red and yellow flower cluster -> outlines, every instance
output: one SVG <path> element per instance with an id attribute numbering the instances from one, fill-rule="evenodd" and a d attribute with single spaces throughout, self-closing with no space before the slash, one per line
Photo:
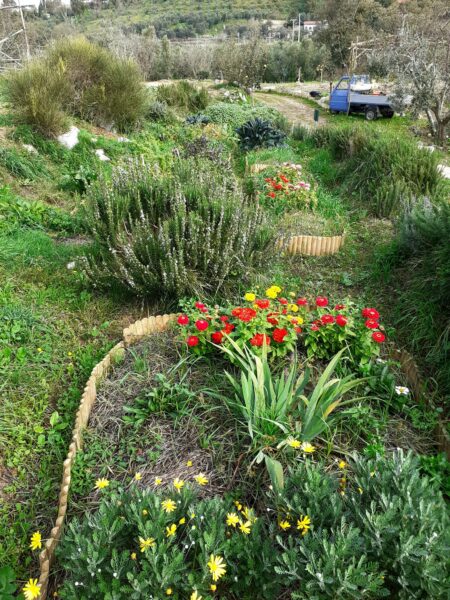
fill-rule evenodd
<path id="1" fill-rule="evenodd" d="M 281 287 L 273 285 L 260 295 L 248 291 L 244 296 L 245 304 L 241 306 L 230 306 L 224 309 L 217 306 L 211 308 L 199 300 L 178 317 L 178 324 L 185 342 L 196 354 L 203 354 L 209 349 L 227 344 L 231 338 L 240 346 L 247 345 L 257 353 L 263 350 L 277 356 L 283 356 L 294 349 L 299 340 L 307 348 L 309 357 L 330 358 L 342 348 L 347 346 L 354 359 L 364 362 L 379 353 L 377 346 L 386 340 L 379 322 L 380 315 L 374 307 L 361 309 L 351 302 L 330 307 L 328 298 L 319 296 L 312 302 L 291 292 L 283 296 Z"/>
<path id="2" fill-rule="evenodd" d="M 273 207 L 279 212 L 287 208 L 300 208 L 307 207 L 312 208 L 316 203 L 316 197 L 311 188 L 311 184 L 301 178 L 301 165 L 285 165 L 284 168 L 273 177 L 267 177 L 263 180 L 265 184 L 263 192 L 260 196 L 260 201 Z"/>

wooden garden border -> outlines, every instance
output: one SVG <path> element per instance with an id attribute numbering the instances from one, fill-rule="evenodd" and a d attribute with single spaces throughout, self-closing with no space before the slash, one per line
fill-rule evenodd
<path id="1" fill-rule="evenodd" d="M 67 457 L 64 462 L 62 481 L 59 495 L 57 519 L 43 550 L 40 555 L 40 573 L 39 584 L 41 588 L 39 600 L 46 600 L 51 565 L 53 560 L 56 547 L 61 537 L 68 505 L 68 497 L 71 479 L 71 469 L 78 451 L 82 446 L 82 431 L 87 426 L 92 408 L 97 396 L 97 387 L 108 374 L 111 368 L 124 354 L 125 349 L 150 334 L 164 331 L 170 322 L 174 321 L 176 314 L 158 316 L 152 316 L 137 321 L 123 330 L 123 340 L 114 346 L 106 355 L 93 369 L 84 389 L 76 416 L 75 424 Z M 393 349 L 390 357 L 399 362 L 403 371 L 412 394 L 418 400 L 423 392 L 423 388 L 418 369 L 412 356 L 405 351 Z M 439 450 L 445 452 L 450 461 L 450 439 L 443 422 L 439 419 L 436 429 L 436 434 Z"/>
<path id="2" fill-rule="evenodd" d="M 84 389 L 78 409 L 67 456 L 63 464 L 63 472 L 58 504 L 57 519 L 43 550 L 40 555 L 40 576 L 39 580 L 40 590 L 39 600 L 46 600 L 47 592 L 51 564 L 53 560 L 56 547 L 61 536 L 67 510 L 72 467 L 78 450 L 82 447 L 82 430 L 87 426 L 92 408 L 97 396 L 97 387 L 110 371 L 112 365 L 123 356 L 125 348 L 152 333 L 164 331 L 170 322 L 174 320 L 175 314 L 156 316 L 145 318 L 134 323 L 123 331 L 123 340 L 114 346 L 106 355 L 93 369 Z"/>
<path id="3" fill-rule="evenodd" d="M 340 250 L 344 243 L 345 239 L 345 234 L 344 234 L 333 236 L 317 236 L 305 235 L 293 236 L 280 242 L 280 246 L 287 249 L 285 250 L 290 254 L 299 254 L 309 256 L 326 256 L 335 254 Z"/>

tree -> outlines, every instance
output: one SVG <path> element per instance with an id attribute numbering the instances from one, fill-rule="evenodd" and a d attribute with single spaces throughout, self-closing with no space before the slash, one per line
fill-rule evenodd
<path id="1" fill-rule="evenodd" d="M 402 25 L 395 38 L 388 46 L 385 54 L 390 70 L 395 76 L 396 84 L 392 97 L 399 106 L 404 106 L 408 95 L 412 98 L 411 107 L 415 113 L 424 112 L 427 116 L 431 131 L 440 145 L 444 143 L 446 131 L 450 121 L 450 12 L 447 2 L 438 1 L 433 3 L 429 10 L 418 15 L 404 16 Z"/>

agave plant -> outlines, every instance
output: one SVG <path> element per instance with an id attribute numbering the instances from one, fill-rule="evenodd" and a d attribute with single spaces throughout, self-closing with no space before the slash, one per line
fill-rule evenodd
<path id="1" fill-rule="evenodd" d="M 259 118 L 256 118 L 245 123 L 235 131 L 239 137 L 241 147 L 245 152 L 260 147 L 271 148 L 285 145 L 286 135 L 281 131 L 273 127 L 269 121 L 266 121 Z"/>

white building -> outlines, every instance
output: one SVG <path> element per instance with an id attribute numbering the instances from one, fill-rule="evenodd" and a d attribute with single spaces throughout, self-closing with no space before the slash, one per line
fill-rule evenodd
<path id="1" fill-rule="evenodd" d="M 314 33 L 317 29 L 321 27 L 322 23 L 321 21 L 311 20 L 305 20 L 303 23 L 304 32 L 310 34 Z"/>
<path id="2" fill-rule="evenodd" d="M 9 4 L 14 4 L 17 6 L 21 5 L 24 9 L 31 10 L 37 10 L 42 0 L 14 0 L 6 2 L 5 0 L 0 0 L 0 6 L 6 4 L 11 5 Z M 71 0 L 59 0 L 62 6 L 70 8 Z"/>

